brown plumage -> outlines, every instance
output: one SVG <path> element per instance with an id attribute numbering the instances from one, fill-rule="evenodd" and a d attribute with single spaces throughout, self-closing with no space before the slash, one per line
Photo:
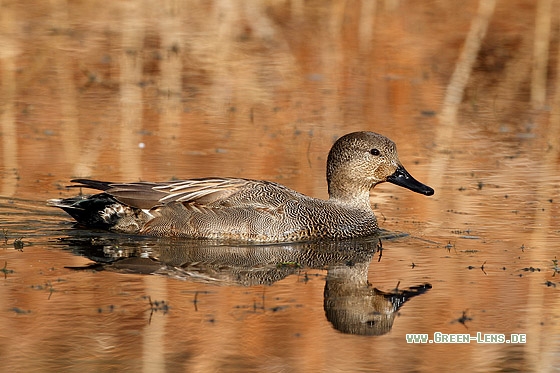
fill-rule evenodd
<path id="1" fill-rule="evenodd" d="M 162 236 L 174 236 L 259 242 L 279 242 L 307 240 L 317 238 L 341 239 L 374 235 L 378 230 L 376 219 L 369 203 L 369 192 L 376 184 L 387 181 L 426 195 L 433 195 L 433 189 L 413 179 L 399 162 L 394 143 L 385 137 L 371 132 L 356 132 L 348 134 L 337 140 L 329 153 L 327 164 L 327 181 L 330 199 L 324 200 L 309 197 L 274 182 L 234 178 L 211 178 L 164 182 L 112 183 L 86 179 L 76 179 L 77 186 L 97 189 L 104 192 L 92 196 L 50 200 L 48 204 L 64 209 L 82 225 L 108 229 L 118 232 Z"/>

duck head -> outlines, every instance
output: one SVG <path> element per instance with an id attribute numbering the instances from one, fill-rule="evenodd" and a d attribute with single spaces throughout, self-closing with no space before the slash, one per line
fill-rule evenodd
<path id="1" fill-rule="evenodd" d="M 414 179 L 399 161 L 395 143 L 384 136 L 371 132 L 352 132 L 338 139 L 330 150 L 327 161 L 327 181 L 330 198 L 348 202 L 353 201 L 360 203 L 369 203 L 369 190 L 379 183 L 388 182 L 401 186 L 415 192 L 429 196 L 434 194 L 434 189 Z"/>

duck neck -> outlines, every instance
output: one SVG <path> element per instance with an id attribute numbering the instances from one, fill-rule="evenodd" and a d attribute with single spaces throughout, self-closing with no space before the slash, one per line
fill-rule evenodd
<path id="1" fill-rule="evenodd" d="M 359 186 L 355 184 L 347 185 L 349 184 L 341 182 L 337 183 L 333 183 L 331 179 L 328 184 L 329 200 L 342 203 L 346 205 L 351 205 L 362 210 L 371 211 L 369 188 L 368 186 Z"/>

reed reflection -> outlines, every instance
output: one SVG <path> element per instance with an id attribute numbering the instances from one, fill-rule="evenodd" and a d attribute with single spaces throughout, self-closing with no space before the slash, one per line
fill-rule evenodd
<path id="1" fill-rule="evenodd" d="M 96 237 L 68 237 L 58 241 L 75 253 L 89 258 L 95 262 L 85 267 L 74 267 L 73 269 L 93 269 L 135 274 L 155 274 L 183 280 L 220 285 L 247 286 L 270 285 L 291 275 L 306 275 L 305 271 L 311 269 L 327 270 L 324 292 L 324 309 L 327 319 L 334 328 L 344 333 L 366 335 L 383 335 L 391 330 L 397 311 L 410 299 L 431 289 L 431 284 L 422 284 L 404 289 L 395 289 L 387 293 L 378 289 L 368 282 L 368 271 L 376 253 L 380 253 L 382 239 L 393 238 L 389 235 L 357 240 L 321 241 L 287 244 L 263 245 L 226 245 L 210 241 L 196 240 L 150 239 L 142 238 L 140 245 L 123 242 L 110 236 Z"/>

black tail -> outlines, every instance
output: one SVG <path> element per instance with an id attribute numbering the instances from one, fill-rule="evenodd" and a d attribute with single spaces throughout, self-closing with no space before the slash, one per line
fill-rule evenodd
<path id="1" fill-rule="evenodd" d="M 87 196 L 79 196 L 63 199 L 53 199 L 48 201 L 48 205 L 61 208 L 76 220 L 81 225 L 88 227 L 104 229 L 110 229 L 116 222 L 112 219 L 108 219 L 107 215 L 102 213 L 108 208 L 120 203 L 108 194 L 103 193 Z M 103 182 L 94 182 L 98 184 Z M 101 186 L 105 184 L 100 184 Z"/>

